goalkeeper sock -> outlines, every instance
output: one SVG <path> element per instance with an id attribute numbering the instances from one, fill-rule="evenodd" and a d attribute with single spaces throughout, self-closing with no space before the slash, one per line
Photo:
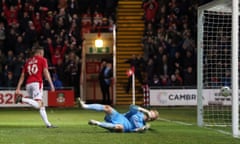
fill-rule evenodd
<path id="1" fill-rule="evenodd" d="M 33 106 L 34 108 L 39 109 L 40 105 L 39 107 L 39 103 L 31 99 L 27 98 L 22 98 L 22 102 L 24 102 Z"/>
<path id="2" fill-rule="evenodd" d="M 115 127 L 115 125 L 111 123 L 104 122 L 100 122 L 96 124 L 101 127 L 109 130 L 113 130 Z"/>
<path id="3" fill-rule="evenodd" d="M 51 124 L 48 120 L 48 117 L 47 116 L 45 107 L 41 107 L 39 111 L 42 118 L 42 119 L 46 125 L 47 126 L 51 126 Z"/>
<path id="4" fill-rule="evenodd" d="M 104 105 L 98 104 L 85 104 L 81 106 L 85 109 L 100 111 L 103 111 L 104 109 Z"/>

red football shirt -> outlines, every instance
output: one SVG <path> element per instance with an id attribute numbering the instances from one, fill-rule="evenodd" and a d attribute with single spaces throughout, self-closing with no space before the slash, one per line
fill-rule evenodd
<path id="1" fill-rule="evenodd" d="M 42 83 L 43 79 L 42 76 L 43 78 L 43 72 L 44 68 L 48 68 L 47 60 L 44 57 L 40 56 L 35 56 L 27 60 L 24 66 L 23 71 L 25 74 L 27 78 L 26 77 L 26 81 L 27 85 L 28 83 L 37 82 Z"/>

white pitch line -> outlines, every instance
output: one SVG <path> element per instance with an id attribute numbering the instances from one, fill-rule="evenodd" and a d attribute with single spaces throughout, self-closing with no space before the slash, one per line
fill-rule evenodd
<path id="1" fill-rule="evenodd" d="M 191 125 L 195 125 L 193 124 L 180 121 L 175 121 L 167 119 L 162 118 L 158 118 L 158 120 L 167 121 L 165 122 L 170 122 L 178 124 L 190 126 Z M 231 134 L 233 133 L 229 132 L 223 130 L 219 130 L 207 127 L 202 127 L 210 130 L 213 130 L 226 135 L 233 135 Z M 240 138 L 240 137 L 238 137 L 236 138 Z"/>
<path id="2" fill-rule="evenodd" d="M 168 122 L 171 122 L 183 125 L 193 125 L 193 124 L 180 121 L 175 121 L 167 119 L 161 118 L 157 119 L 160 120 Z"/>

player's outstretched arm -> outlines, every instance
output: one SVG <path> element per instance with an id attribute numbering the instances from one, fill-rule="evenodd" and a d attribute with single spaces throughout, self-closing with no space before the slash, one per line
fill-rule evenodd
<path id="1" fill-rule="evenodd" d="M 55 91 L 55 90 L 51 77 L 49 72 L 47 68 L 44 68 L 44 75 L 47 80 L 49 83 L 51 90 L 51 91 Z"/>
<path id="2" fill-rule="evenodd" d="M 25 72 L 22 72 L 17 85 L 15 93 L 18 95 L 19 93 L 20 95 L 20 90 L 22 85 L 24 81 L 25 76 L 24 73 Z"/>

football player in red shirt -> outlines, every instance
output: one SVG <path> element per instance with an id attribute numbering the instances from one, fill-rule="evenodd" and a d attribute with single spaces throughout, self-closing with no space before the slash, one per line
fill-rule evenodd
<path id="1" fill-rule="evenodd" d="M 43 76 L 46 78 L 50 85 L 51 91 L 55 91 L 55 90 L 50 74 L 48 70 L 48 66 L 46 58 L 42 57 L 44 56 L 44 52 L 43 48 L 37 47 L 34 51 L 34 55 L 26 61 L 25 65 L 24 66 L 20 77 L 18 83 L 15 93 L 17 94 L 16 103 L 23 102 L 28 104 L 39 110 L 41 116 L 43 120 L 47 127 L 48 128 L 54 128 L 57 126 L 52 125 L 48 120 L 44 104 L 42 100 L 43 94 Z M 25 78 L 26 78 L 26 90 L 30 98 L 26 98 L 21 96 L 20 90 Z"/>

